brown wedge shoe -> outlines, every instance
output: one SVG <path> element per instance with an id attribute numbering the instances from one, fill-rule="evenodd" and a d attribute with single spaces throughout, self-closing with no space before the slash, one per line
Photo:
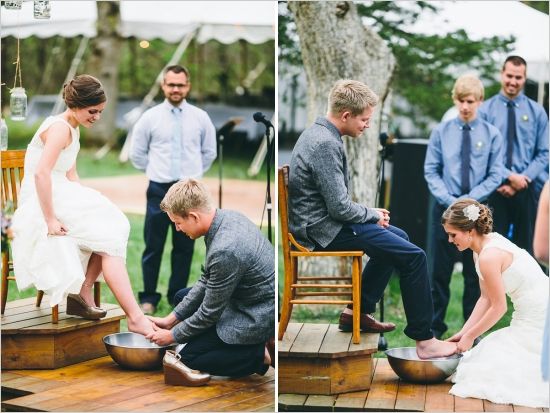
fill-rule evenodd
<path id="1" fill-rule="evenodd" d="M 105 317 L 107 313 L 106 311 L 100 308 L 92 306 L 89 306 L 79 294 L 68 294 L 67 299 L 67 304 L 66 313 L 69 315 L 74 315 L 79 316 L 86 319 L 95 320 Z"/>
<path id="2" fill-rule="evenodd" d="M 206 384 L 211 378 L 210 374 L 200 372 L 196 370 L 192 370 L 180 361 L 181 357 L 179 354 L 172 350 L 167 350 L 163 360 L 163 367 L 165 384 L 187 386 L 201 386 Z"/>

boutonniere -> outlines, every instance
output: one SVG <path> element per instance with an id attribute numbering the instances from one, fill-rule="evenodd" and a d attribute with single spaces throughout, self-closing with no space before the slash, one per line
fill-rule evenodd
<path id="1" fill-rule="evenodd" d="M 475 145 L 476 150 L 481 150 L 483 146 L 483 142 L 482 141 L 478 141 Z"/>
<path id="2" fill-rule="evenodd" d="M 529 119 L 528 115 L 523 115 L 522 118 L 523 121 L 527 122 Z"/>

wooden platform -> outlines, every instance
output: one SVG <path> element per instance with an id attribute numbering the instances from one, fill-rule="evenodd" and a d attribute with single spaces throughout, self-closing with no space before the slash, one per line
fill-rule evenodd
<path id="1" fill-rule="evenodd" d="M 369 390 L 373 373 L 372 355 L 377 351 L 379 334 L 361 334 L 361 340 L 359 344 L 352 344 L 352 333 L 346 333 L 339 331 L 337 325 L 328 324 L 289 323 L 283 339 L 279 342 L 278 353 L 279 357 L 278 374 L 279 393 L 289 392 L 303 394 L 328 395 L 361 390 Z"/>
<path id="2" fill-rule="evenodd" d="M 391 369 L 386 358 L 374 358 L 374 375 L 370 390 L 328 396 L 324 395 L 279 394 L 278 405 L 280 411 L 404 411 L 429 412 L 433 411 L 444 412 L 497 412 L 539 412 L 548 411 L 548 409 L 535 409 L 523 406 L 495 404 L 485 400 L 469 398 L 466 399 L 447 394 L 452 385 L 450 381 L 438 384 L 429 385 L 413 384 L 401 381 Z"/>
<path id="3" fill-rule="evenodd" d="M 105 303 L 101 306 L 108 311 L 106 317 L 100 320 L 87 320 L 65 314 L 66 304 L 59 305 L 59 323 L 54 325 L 51 321 L 51 309 L 46 296 L 42 301 L 41 307 L 35 307 L 35 297 L 7 302 L 5 313 L 1 318 L 1 327 L 2 349 L 1 365 L 2 369 L 51 369 L 69 365 L 107 355 L 102 339 L 106 335 L 120 331 L 120 320 L 125 318 L 125 314 L 117 305 Z"/>
<path id="4" fill-rule="evenodd" d="M 164 385 L 163 371 L 132 371 L 120 369 L 110 357 L 104 357 L 55 370 L 21 370 L 1 371 L 2 395 L 2 411 L 102 411 L 123 411 L 127 412 L 142 411 L 166 412 L 174 410 L 185 411 L 275 411 L 275 386 L 274 371 L 271 367 L 265 376 L 254 375 L 238 379 L 214 377 L 205 387 L 189 387 Z"/>

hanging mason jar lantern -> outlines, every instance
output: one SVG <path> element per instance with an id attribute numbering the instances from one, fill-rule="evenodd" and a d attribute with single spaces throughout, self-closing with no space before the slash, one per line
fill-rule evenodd
<path id="1" fill-rule="evenodd" d="M 8 0 L 4 1 L 4 6 L 6 9 L 15 10 L 20 10 L 22 7 L 22 0 Z"/>
<path id="2" fill-rule="evenodd" d="M 20 121 L 26 119 L 27 107 L 27 96 L 23 87 L 16 87 L 11 90 L 10 99 L 10 103 L 11 119 L 15 121 Z"/>
<path id="3" fill-rule="evenodd" d="M 49 19 L 50 17 L 51 8 L 50 1 L 46 0 L 34 0 L 34 18 L 37 19 Z"/>

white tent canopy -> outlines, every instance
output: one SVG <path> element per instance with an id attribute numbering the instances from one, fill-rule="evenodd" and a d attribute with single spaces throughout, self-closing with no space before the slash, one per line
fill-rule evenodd
<path id="1" fill-rule="evenodd" d="M 538 11 L 518 1 L 434 1 L 429 2 L 440 10 L 435 14 L 424 12 L 410 29 L 414 32 L 428 34 L 442 34 L 461 29 L 465 30 L 473 41 L 485 37 L 500 36 L 507 37 L 513 35 L 516 39 L 511 53 L 523 57 L 528 63 L 528 77 L 540 83 L 549 81 L 549 64 L 550 36 L 548 15 Z M 502 62 L 506 56 L 498 56 Z"/>
<path id="2" fill-rule="evenodd" d="M 122 0 L 120 4 L 122 21 L 120 33 L 123 37 L 135 37 L 148 40 L 158 38 L 171 43 L 179 42 L 186 34 L 200 26 L 197 39 L 201 44 L 213 39 L 226 44 L 242 39 L 250 43 L 259 44 L 275 38 L 275 32 L 277 15 L 275 6 L 273 2 L 223 1 L 132 1 Z M 67 37 L 83 36 L 88 37 L 96 37 L 97 10 L 95 1 L 67 1 L 51 0 L 51 18 L 47 20 L 38 20 L 33 18 L 33 2 L 24 0 L 22 10 L 7 10 L 3 7 L 0 21 L 2 37 L 15 36 L 22 38 L 33 36 L 45 38 L 57 35 Z"/>

